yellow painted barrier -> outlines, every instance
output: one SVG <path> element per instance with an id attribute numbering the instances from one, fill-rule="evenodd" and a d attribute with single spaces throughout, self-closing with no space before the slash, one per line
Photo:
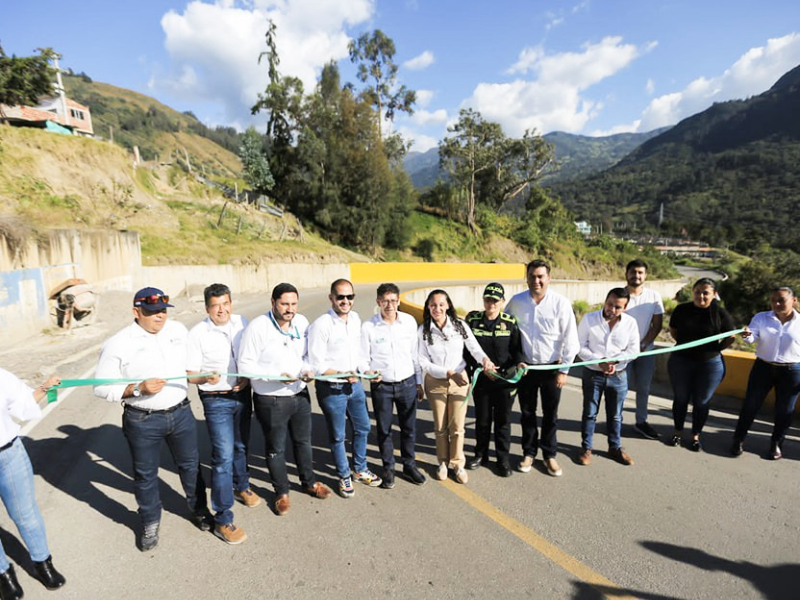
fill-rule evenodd
<path id="1" fill-rule="evenodd" d="M 480 281 L 498 281 L 517 280 L 524 281 L 524 264 L 518 263 L 445 263 L 423 262 L 386 262 L 382 263 L 350 263 L 350 280 L 355 284 L 361 284 L 391 282 L 407 282 Z"/>

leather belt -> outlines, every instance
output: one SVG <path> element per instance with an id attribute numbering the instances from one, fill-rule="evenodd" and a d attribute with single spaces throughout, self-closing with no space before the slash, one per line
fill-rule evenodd
<path id="1" fill-rule="evenodd" d="M 189 405 L 189 401 L 187 397 L 186 399 L 177 404 L 165 409 L 148 409 L 125 403 L 123 405 L 126 410 L 131 410 L 136 412 L 140 412 L 148 414 L 152 414 L 154 413 L 161 414 L 165 414 L 173 412 L 182 407 Z"/>
<path id="2" fill-rule="evenodd" d="M 10 448 L 15 442 L 18 438 L 16 435 L 13 439 L 6 444 L 1 447 L 0 448 L 0 452 L 4 451 Z"/>

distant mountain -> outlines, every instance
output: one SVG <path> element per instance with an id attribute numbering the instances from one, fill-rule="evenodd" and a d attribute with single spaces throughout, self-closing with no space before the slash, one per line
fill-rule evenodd
<path id="1" fill-rule="evenodd" d="M 600 137 L 576 135 L 563 132 L 554 132 L 544 135 L 544 139 L 553 145 L 558 163 L 558 168 L 542 178 L 542 185 L 550 185 L 599 172 L 615 164 L 641 144 L 667 130 L 669 128 L 662 128 L 650 132 L 642 133 L 626 133 Z M 423 153 L 410 152 L 405 160 L 405 167 L 416 189 L 430 188 L 440 176 L 438 148 L 433 148 Z"/>
<path id="2" fill-rule="evenodd" d="M 800 66 L 782 76 L 768 91 L 748 99 L 719 103 L 682 121 L 671 129 L 645 142 L 618 164 L 601 173 L 580 180 L 557 185 L 552 188 L 566 206 L 579 217 L 618 231 L 653 227 L 658 221 L 663 206 L 664 229 L 682 232 L 746 250 L 764 241 L 785 247 L 796 246 L 800 239 L 795 223 L 800 210 Z"/>

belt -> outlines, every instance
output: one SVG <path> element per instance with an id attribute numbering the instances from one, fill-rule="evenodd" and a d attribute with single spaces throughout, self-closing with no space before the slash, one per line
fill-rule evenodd
<path id="1" fill-rule="evenodd" d="M 766 361 L 759 359 L 773 367 L 785 368 L 794 366 L 798 363 L 782 363 Z"/>
<path id="2" fill-rule="evenodd" d="M 147 409 L 132 405 L 127 403 L 123 403 L 124 409 L 149 414 L 157 413 L 158 414 L 165 414 L 173 412 L 180 408 L 184 407 L 189 405 L 189 399 L 187 398 L 177 404 L 165 409 Z"/>
<path id="3" fill-rule="evenodd" d="M 204 390 L 198 390 L 198 393 L 201 398 L 205 397 L 224 396 L 229 396 L 234 397 L 249 389 L 246 387 L 237 391 L 229 390 L 212 391 Z"/>
<path id="4" fill-rule="evenodd" d="M 16 435 L 13 439 L 6 444 L 1 447 L 0 448 L 0 452 L 4 451 L 10 448 L 15 442 L 18 438 Z"/>
<path id="5" fill-rule="evenodd" d="M 396 381 L 390 381 L 382 380 L 374 384 L 376 385 L 398 385 L 406 383 L 408 380 L 412 379 L 416 381 L 415 375 L 412 375 L 402 380 Z"/>

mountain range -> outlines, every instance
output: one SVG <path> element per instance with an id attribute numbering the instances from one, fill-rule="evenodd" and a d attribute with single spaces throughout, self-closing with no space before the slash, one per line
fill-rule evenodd
<path id="1" fill-rule="evenodd" d="M 644 133 L 624 133 L 607 136 L 593 137 L 560 132 L 551 132 L 542 137 L 553 146 L 556 159 L 556 166 L 542 177 L 541 184 L 546 186 L 588 175 L 601 171 L 615 164 L 643 143 L 669 129 L 665 127 Z M 410 151 L 405 160 L 405 167 L 417 189 L 429 188 L 440 178 L 444 177 L 439 168 L 439 155 L 438 148 L 433 148 L 423 153 Z"/>
<path id="2" fill-rule="evenodd" d="M 617 164 L 600 173 L 578 180 L 555 185 L 550 189 L 577 217 L 605 225 L 605 231 L 652 230 L 659 225 L 668 232 L 686 234 L 747 251 L 765 242 L 780 247 L 796 247 L 800 237 L 794 222 L 800 213 L 800 70 L 799 66 L 784 75 L 767 91 L 751 98 L 718 103 L 682 121 L 669 130 L 643 143 Z"/>

